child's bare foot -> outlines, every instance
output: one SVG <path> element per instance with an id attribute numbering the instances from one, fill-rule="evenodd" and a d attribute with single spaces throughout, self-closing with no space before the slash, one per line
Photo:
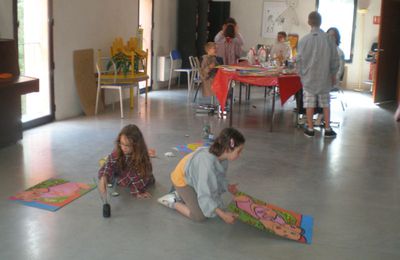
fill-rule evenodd
<path id="1" fill-rule="evenodd" d="M 141 199 L 145 199 L 150 198 L 152 197 L 150 193 L 146 191 L 146 192 L 136 194 L 136 198 Z"/>

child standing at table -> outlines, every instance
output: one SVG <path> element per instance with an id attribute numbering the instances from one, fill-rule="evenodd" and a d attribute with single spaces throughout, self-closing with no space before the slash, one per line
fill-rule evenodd
<path id="1" fill-rule="evenodd" d="M 202 93 L 204 97 L 212 96 L 213 94 L 211 87 L 214 78 L 216 74 L 217 70 L 216 66 L 222 64 L 223 62 L 221 57 L 217 57 L 216 54 L 216 46 L 215 42 L 210 42 L 206 43 L 205 48 L 206 53 L 202 58 L 200 73 L 200 77 L 202 82 Z"/>
<path id="2" fill-rule="evenodd" d="M 234 222 L 236 215 L 223 209 L 224 205 L 221 196 L 227 190 L 234 195 L 237 191 L 237 184 L 229 184 L 225 176 L 228 165 L 228 161 L 236 160 L 239 156 L 244 147 L 245 139 L 241 133 L 233 128 L 224 128 L 214 142 L 209 148 L 203 147 L 198 149 L 194 152 L 185 156 L 179 163 L 171 175 L 171 179 L 176 191 L 168 194 L 158 199 L 158 202 L 170 208 L 175 209 L 183 215 L 195 221 L 202 221 L 208 218 L 218 216 L 227 223 L 231 224 Z"/>
<path id="3" fill-rule="evenodd" d="M 115 148 L 112 153 L 108 156 L 106 161 L 100 169 L 98 174 L 99 178 L 99 190 L 103 195 L 106 191 L 107 183 L 115 183 L 123 187 L 129 187 L 131 194 L 138 198 L 150 198 L 151 194 L 147 190 L 147 188 L 156 182 L 152 173 L 152 165 L 150 161 L 149 153 L 143 136 L 139 128 L 135 124 L 131 124 L 124 127 L 118 135 L 116 142 Z"/>

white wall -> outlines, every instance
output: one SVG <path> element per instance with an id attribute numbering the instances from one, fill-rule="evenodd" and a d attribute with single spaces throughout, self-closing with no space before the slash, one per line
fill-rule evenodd
<path id="1" fill-rule="evenodd" d="M 11 39 L 13 39 L 13 7 L 12 0 L 0 0 L 0 38 Z"/>
<path id="2" fill-rule="evenodd" d="M 361 75 L 362 81 L 368 79 L 369 63 L 365 62 L 365 58 L 370 48 L 372 42 L 378 38 L 379 26 L 372 24 L 372 16 L 380 16 L 380 6 L 381 0 L 375 0 L 370 3 L 368 8 L 369 10 L 365 17 L 365 27 L 364 31 L 360 31 L 361 23 L 361 19 L 357 18 L 355 39 L 354 46 L 354 55 L 352 64 L 347 64 L 348 68 L 347 88 L 357 88 L 359 79 L 359 70 L 361 66 Z M 262 11 L 264 0 L 230 0 L 231 4 L 231 16 L 237 20 L 240 32 L 241 32 L 245 40 L 244 48 L 247 50 L 251 47 L 255 46 L 259 43 L 270 44 L 274 42 L 274 39 L 266 39 L 261 37 Z M 298 33 L 301 37 L 308 33 L 310 29 L 307 23 L 307 17 L 310 12 L 315 10 L 316 4 L 316 0 L 300 0 L 296 10 L 299 20 L 299 26 L 293 26 L 291 31 L 288 33 Z M 364 46 L 361 48 L 361 37 L 364 36 Z"/>
<path id="3" fill-rule="evenodd" d="M 125 41 L 130 37 L 135 36 L 138 25 L 138 0 L 116 0 L 112 1 L 104 0 L 68 0 L 63 1 L 54 1 L 54 17 L 55 21 L 54 32 L 54 49 L 55 71 L 55 93 L 56 115 L 57 120 L 76 116 L 82 113 L 75 85 L 73 70 L 73 51 L 79 49 L 93 48 L 95 51 L 100 48 L 104 54 L 109 55 L 109 49 L 115 37 L 121 36 Z"/>
<path id="4" fill-rule="evenodd" d="M 158 89 L 168 84 L 168 82 L 157 82 L 157 56 L 168 56 L 170 51 L 177 47 L 177 4 L 178 0 L 155 0 L 154 7 L 154 15 L 153 48 L 154 52 L 153 71 L 153 88 Z"/>

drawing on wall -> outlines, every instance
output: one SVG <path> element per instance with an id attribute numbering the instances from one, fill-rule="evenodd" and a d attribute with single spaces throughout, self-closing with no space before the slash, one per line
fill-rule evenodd
<path id="1" fill-rule="evenodd" d="M 280 31 L 290 32 L 293 25 L 298 25 L 299 23 L 298 17 L 295 9 L 298 4 L 298 0 L 288 0 L 284 2 L 273 2 L 265 1 L 263 9 L 262 34 L 262 38 L 276 38 L 277 33 Z"/>

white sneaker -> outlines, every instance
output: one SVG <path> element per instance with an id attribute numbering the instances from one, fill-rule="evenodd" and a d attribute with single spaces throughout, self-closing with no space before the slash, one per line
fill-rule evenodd
<path id="1" fill-rule="evenodd" d="M 161 204 L 172 209 L 175 209 L 175 204 L 177 200 L 177 197 L 175 192 L 171 192 L 173 193 L 169 193 L 159 198 L 158 199 L 157 201 Z"/>
<path id="2" fill-rule="evenodd" d="M 120 195 L 118 192 L 114 191 L 115 192 L 111 192 L 111 196 L 116 197 Z"/>

